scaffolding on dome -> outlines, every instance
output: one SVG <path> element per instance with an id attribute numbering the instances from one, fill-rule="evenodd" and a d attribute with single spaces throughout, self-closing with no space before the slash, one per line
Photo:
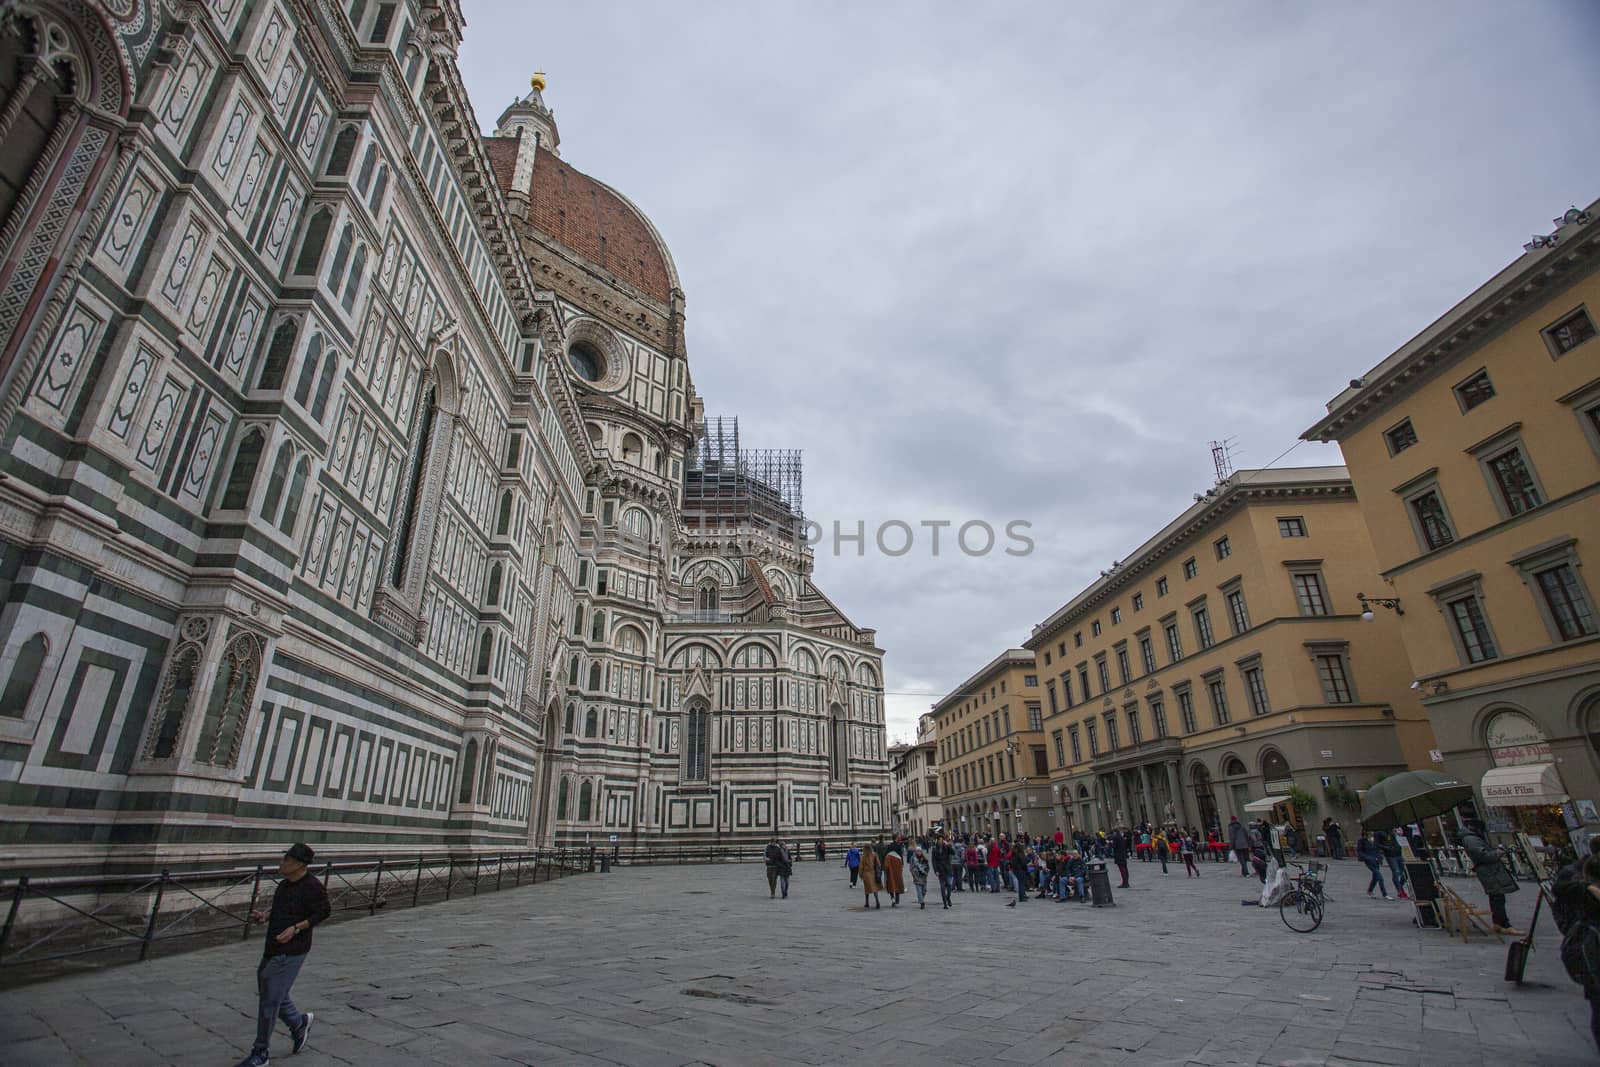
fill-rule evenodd
<path id="1" fill-rule="evenodd" d="M 802 452 L 797 449 L 742 449 L 737 416 L 705 418 L 703 429 L 685 475 L 682 504 L 685 521 L 692 528 L 702 529 L 753 526 L 793 538 L 801 537 L 803 518 L 802 477 Z"/>

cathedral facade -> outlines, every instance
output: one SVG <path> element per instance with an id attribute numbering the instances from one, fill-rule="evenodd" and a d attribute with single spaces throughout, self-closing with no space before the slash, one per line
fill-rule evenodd
<path id="1" fill-rule="evenodd" d="M 0 805 L 0 863 L 9 869 L 255 854 L 293 837 L 342 853 L 583 843 L 716 845 L 783 837 L 842 839 L 880 832 L 888 817 L 881 650 L 812 584 L 796 453 L 744 448 L 735 418 L 708 418 L 686 362 L 683 290 L 664 241 L 631 201 L 565 162 L 540 77 L 484 137 L 455 65 L 465 23 L 456 1 L 36 0 L 5 5 L 0 31 Z"/>

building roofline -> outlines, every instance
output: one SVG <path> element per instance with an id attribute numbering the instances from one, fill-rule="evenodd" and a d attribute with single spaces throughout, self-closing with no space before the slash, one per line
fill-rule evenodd
<path id="1" fill-rule="evenodd" d="M 947 694 L 932 706 L 932 714 L 937 718 L 955 702 L 977 691 L 975 687 L 980 680 L 985 680 L 1007 667 L 1026 666 L 1033 666 L 1035 662 L 1034 654 L 1026 649 L 1012 648 L 1003 651 L 954 690 Z"/>
<path id="2" fill-rule="evenodd" d="M 1423 380 L 1428 370 L 1454 362 L 1494 335 L 1525 305 L 1566 285 L 1573 275 L 1593 266 L 1600 251 L 1600 199 L 1583 211 L 1588 220 L 1559 225 L 1548 245 L 1525 252 L 1374 367 L 1327 403 L 1327 415 L 1300 435 L 1306 440 L 1329 441 L 1341 439 L 1374 414 L 1385 409 Z"/>
<path id="3" fill-rule="evenodd" d="M 1143 575 L 1150 565 L 1237 506 L 1255 497 L 1299 497 L 1337 492 L 1353 496 L 1353 486 L 1346 467 L 1340 466 L 1241 470 L 1211 490 L 1110 570 L 1037 625 L 1022 646 L 1034 651 L 1116 591 Z"/>

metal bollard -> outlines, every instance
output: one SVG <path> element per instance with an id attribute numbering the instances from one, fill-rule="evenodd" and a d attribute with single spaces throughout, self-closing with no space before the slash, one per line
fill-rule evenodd
<path id="1" fill-rule="evenodd" d="M 156 894 L 149 917 L 138 958 L 141 962 L 146 959 L 152 942 L 166 883 L 169 877 L 168 870 L 163 868 L 158 881 Z"/>

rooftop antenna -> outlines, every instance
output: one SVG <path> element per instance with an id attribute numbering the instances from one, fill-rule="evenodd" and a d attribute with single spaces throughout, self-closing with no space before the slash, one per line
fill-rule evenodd
<path id="1" fill-rule="evenodd" d="M 1228 438 L 1221 440 L 1214 440 L 1210 442 L 1210 447 L 1216 474 L 1215 484 L 1220 485 L 1234 473 L 1233 460 L 1233 453 L 1235 449 L 1236 438 Z"/>

